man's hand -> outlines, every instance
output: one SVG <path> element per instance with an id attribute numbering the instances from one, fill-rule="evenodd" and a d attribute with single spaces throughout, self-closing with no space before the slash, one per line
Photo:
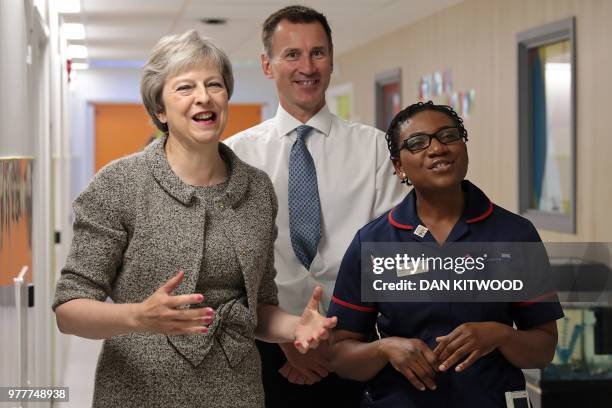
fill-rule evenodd
<path id="1" fill-rule="evenodd" d="M 308 377 L 300 371 L 294 367 L 288 361 L 279 369 L 279 373 L 284 377 L 291 383 L 298 385 L 311 385 L 316 382 L 320 381 L 320 377 Z"/>
<path id="2" fill-rule="evenodd" d="M 312 384 L 319 381 L 328 375 L 331 370 L 330 368 L 329 347 L 327 341 L 321 341 L 317 349 L 311 349 L 305 354 L 299 353 L 291 343 L 279 344 L 287 359 L 288 367 L 286 363 L 279 372 L 291 382 L 301 384 Z M 289 376 L 290 367 L 298 371 L 305 378 L 305 382 L 296 382 Z"/>

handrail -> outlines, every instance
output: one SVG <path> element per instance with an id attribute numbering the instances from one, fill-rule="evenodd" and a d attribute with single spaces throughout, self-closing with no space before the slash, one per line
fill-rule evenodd
<path id="1" fill-rule="evenodd" d="M 27 316 L 28 312 L 27 303 L 27 287 L 25 284 L 25 276 L 28 270 L 28 266 L 23 266 L 23 267 L 18 275 L 14 280 L 16 314 L 17 352 L 17 377 L 18 385 L 22 387 L 28 386 L 27 373 Z"/>

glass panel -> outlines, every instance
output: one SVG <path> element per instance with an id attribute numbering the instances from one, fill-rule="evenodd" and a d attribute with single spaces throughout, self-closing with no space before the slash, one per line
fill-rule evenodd
<path id="1" fill-rule="evenodd" d="M 571 52 L 569 39 L 529 49 L 529 67 L 531 80 L 532 106 L 533 161 L 532 188 L 530 195 L 530 208 L 543 211 L 567 215 L 571 214 L 572 179 L 571 124 L 571 95 L 572 85 Z"/>

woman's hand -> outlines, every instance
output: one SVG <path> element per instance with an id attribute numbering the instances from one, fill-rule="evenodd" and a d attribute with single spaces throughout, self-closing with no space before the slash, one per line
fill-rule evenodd
<path id="1" fill-rule="evenodd" d="M 479 358 L 488 354 L 505 343 L 511 333 L 509 330 L 514 330 L 509 326 L 496 322 L 472 322 L 462 324 L 447 335 L 436 338 L 437 344 L 434 352 L 442 363 L 438 366 L 440 371 L 445 371 L 462 360 L 464 360 L 456 366 L 455 371 L 460 372 L 464 370 L 471 365 Z"/>
<path id="2" fill-rule="evenodd" d="M 419 390 L 425 391 L 425 386 L 434 391 L 436 387 L 434 380 L 435 374 L 435 367 L 438 361 L 437 355 L 420 339 L 410 339 L 398 337 L 389 337 L 380 340 L 379 351 L 382 355 L 396 370 L 402 374 Z"/>
<path id="3" fill-rule="evenodd" d="M 322 316 L 318 311 L 319 304 L 323 289 L 318 285 L 314 290 L 310 300 L 305 308 L 298 324 L 294 332 L 294 345 L 299 352 L 303 354 L 309 350 L 317 348 L 320 340 L 324 340 L 329 338 L 330 330 L 336 326 L 337 322 L 337 317 L 327 318 Z"/>
<path id="4" fill-rule="evenodd" d="M 210 308 L 188 309 L 188 305 L 201 303 L 204 296 L 200 294 L 180 295 L 176 296 L 170 295 L 184 278 L 184 272 L 180 271 L 170 279 L 148 298 L 137 306 L 137 310 L 135 318 L 138 331 L 150 332 L 171 335 L 179 335 L 205 333 L 209 330 L 205 327 L 213 321 L 214 311 Z"/>

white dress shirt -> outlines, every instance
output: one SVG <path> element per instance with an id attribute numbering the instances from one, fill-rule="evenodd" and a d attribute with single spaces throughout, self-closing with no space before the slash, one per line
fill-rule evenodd
<path id="1" fill-rule="evenodd" d="M 327 312 L 342 257 L 358 229 L 398 203 L 407 192 L 394 175 L 384 133 L 372 127 L 357 123 L 350 123 L 332 114 L 326 105 L 305 124 L 314 128 L 304 141 L 315 162 L 322 215 L 321 236 L 317 252 L 309 271 L 303 266 L 295 255 L 290 241 L 288 199 L 288 168 L 290 151 L 296 139 L 296 128 L 302 124 L 279 105 L 276 116 L 258 125 L 239 133 L 224 141 L 243 161 L 265 171 L 272 180 L 278 199 L 279 208 L 277 217 L 278 237 L 275 243 L 275 264 L 280 306 L 291 314 L 301 314 L 317 283 L 324 288 L 322 307 Z"/>

